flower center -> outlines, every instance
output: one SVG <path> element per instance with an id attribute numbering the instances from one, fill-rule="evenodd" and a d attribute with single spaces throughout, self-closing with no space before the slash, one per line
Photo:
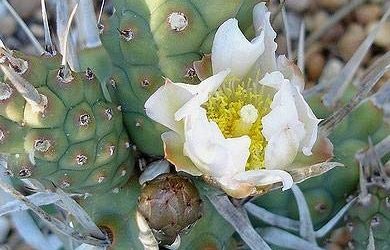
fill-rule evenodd
<path id="1" fill-rule="evenodd" d="M 261 88 L 254 87 L 251 79 L 245 82 L 238 79 L 229 79 L 223 83 L 223 85 L 204 105 L 208 119 L 216 122 L 223 134 L 227 138 L 239 137 L 245 135 L 249 136 L 251 140 L 250 151 L 250 155 L 246 165 L 246 169 L 258 169 L 264 167 L 264 150 L 267 143 L 261 132 L 262 128 L 261 118 L 270 112 L 271 99 L 262 92 Z"/>

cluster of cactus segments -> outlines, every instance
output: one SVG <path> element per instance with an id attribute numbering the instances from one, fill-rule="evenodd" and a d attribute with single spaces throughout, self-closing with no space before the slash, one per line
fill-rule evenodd
<path id="1" fill-rule="evenodd" d="M 68 192 L 85 193 L 103 192 L 126 182 L 134 165 L 134 158 L 126 131 L 122 124 L 122 115 L 115 105 L 106 101 L 103 96 L 100 84 L 91 69 L 79 73 L 71 72 L 65 78 L 63 74 L 67 68 L 62 67 L 60 57 L 43 57 L 27 56 L 17 52 L 10 52 L 5 54 L 2 66 L 12 77 L 8 76 L 5 81 L 1 81 L 2 95 L 0 102 L 0 152 L 7 157 L 7 167 L 10 174 L 19 178 L 30 178 L 38 180 L 47 187 L 58 187 Z M 43 101 L 42 109 L 37 110 L 34 103 L 23 92 L 23 88 L 28 88 L 32 91 L 36 91 Z M 20 87 L 20 82 L 26 85 Z"/>
<path id="2" fill-rule="evenodd" d="M 248 37 L 253 37 L 254 33 L 252 26 L 252 10 L 254 5 L 260 1 L 254 0 L 239 1 L 235 0 L 216 0 L 206 3 L 201 0 L 178 0 L 172 1 L 158 0 L 154 1 L 144 0 L 119 0 L 114 2 L 115 12 L 106 25 L 102 37 L 102 42 L 111 57 L 113 64 L 113 73 L 108 82 L 110 91 L 121 106 L 125 123 L 130 137 L 140 151 L 152 155 L 163 155 L 163 147 L 160 135 L 167 129 L 148 118 L 144 111 L 144 104 L 151 94 L 164 84 L 164 77 L 176 82 L 191 83 L 195 84 L 200 82 L 193 65 L 195 61 L 201 60 L 203 56 L 210 53 L 214 35 L 218 27 L 226 20 L 231 17 L 237 17 L 242 30 L 247 30 Z"/>

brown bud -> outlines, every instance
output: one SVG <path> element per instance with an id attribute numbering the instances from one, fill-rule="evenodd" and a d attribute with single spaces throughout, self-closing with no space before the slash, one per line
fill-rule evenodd
<path id="1" fill-rule="evenodd" d="M 157 240 L 163 245 L 171 245 L 179 234 L 193 225 L 201 216 L 201 201 L 197 188 L 186 178 L 172 174 L 163 174 L 146 184 L 143 188 L 140 195 L 139 200 L 138 210 L 145 218 L 154 233 Z"/>

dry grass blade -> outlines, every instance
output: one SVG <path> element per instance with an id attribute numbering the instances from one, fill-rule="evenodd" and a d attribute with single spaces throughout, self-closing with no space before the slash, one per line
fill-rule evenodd
<path id="1" fill-rule="evenodd" d="M 288 58 L 291 60 L 293 56 L 292 52 L 291 37 L 290 33 L 290 29 L 288 21 L 287 13 L 286 12 L 285 7 L 283 7 L 281 11 L 282 11 L 282 15 L 283 23 L 286 39 L 287 48 Z"/>
<path id="2" fill-rule="evenodd" d="M 348 104 L 347 104 L 336 111 L 330 116 L 324 120 L 320 124 L 320 134 L 326 137 L 330 134 L 343 119 L 359 105 L 363 99 L 365 99 L 371 90 L 378 81 L 390 68 L 390 52 L 387 53 L 375 61 L 366 74 L 363 78 L 359 86 L 358 91 L 354 97 L 352 97 Z"/>
<path id="3" fill-rule="evenodd" d="M 280 3 L 278 7 L 274 13 L 272 13 L 271 23 L 273 24 L 276 18 L 285 6 L 286 0 L 280 0 Z"/>
<path id="4" fill-rule="evenodd" d="M 358 197 L 356 197 L 351 200 L 341 209 L 340 209 L 336 215 L 332 217 L 332 219 L 328 221 L 325 225 L 315 232 L 316 237 L 318 238 L 322 238 L 326 236 L 330 231 L 334 229 L 337 224 L 344 216 L 344 215 L 355 202 L 356 202 L 357 198 Z"/>
<path id="5" fill-rule="evenodd" d="M 266 241 L 276 246 L 289 249 L 301 250 L 305 249 L 306 250 L 323 250 L 323 249 L 312 243 L 300 238 L 297 236 L 293 234 L 278 228 L 268 227 L 266 228 L 260 228 L 256 230 L 263 236 Z M 258 249 L 262 249 L 260 248 L 255 248 Z"/>
<path id="6" fill-rule="evenodd" d="M 58 194 L 45 192 L 46 193 L 36 193 L 26 197 L 30 202 L 38 206 L 53 204 L 59 200 L 59 196 L 57 195 Z M 23 211 L 28 209 L 28 206 L 24 203 L 18 200 L 12 200 L 1 206 L 0 207 L 0 216 L 2 216 L 9 213 L 19 211 Z"/>
<path id="7" fill-rule="evenodd" d="M 312 44 L 328 31 L 328 30 L 349 14 L 360 5 L 364 3 L 367 0 L 352 0 L 347 4 L 340 9 L 325 23 L 316 31 L 311 34 L 308 38 L 306 44 L 306 48 L 308 49 L 311 44 Z"/>
<path id="8" fill-rule="evenodd" d="M 135 217 L 139 231 L 138 239 L 140 240 L 143 245 L 145 250 L 158 250 L 159 248 L 158 243 L 153 234 L 153 233 L 144 217 L 137 211 Z"/>
<path id="9" fill-rule="evenodd" d="M 305 76 L 305 50 L 305 23 L 303 20 L 301 23 L 299 37 L 297 53 L 297 63 L 298 67 Z"/>
<path id="10" fill-rule="evenodd" d="M 368 241 L 367 250 L 376 250 L 375 243 L 375 241 L 372 228 L 371 225 L 369 231 L 369 236 Z"/>
<path id="11" fill-rule="evenodd" d="M 294 220 L 275 214 L 270 212 L 265 209 L 258 206 L 250 202 L 247 202 L 244 206 L 248 213 L 260 220 L 270 225 L 278 227 L 287 230 L 295 231 L 298 232 L 300 224 L 299 221 Z"/>
<path id="12" fill-rule="evenodd" d="M 106 240 L 98 239 L 90 235 L 86 235 L 79 232 L 74 231 L 74 229 L 64 223 L 56 218 L 49 215 L 43 209 L 29 201 L 28 199 L 10 185 L 1 180 L 0 181 L 0 188 L 4 191 L 9 194 L 16 199 L 22 202 L 31 210 L 42 220 L 47 223 L 47 224 L 52 230 L 60 233 L 66 236 L 70 237 L 79 242 L 104 247 L 110 245 Z"/>
<path id="13" fill-rule="evenodd" d="M 348 85 L 351 81 L 357 70 L 374 41 L 374 40 L 380 29 L 385 23 L 387 19 L 390 14 L 390 7 L 384 15 L 381 20 L 373 30 L 369 34 L 356 51 L 337 77 L 329 83 L 330 89 L 323 98 L 323 102 L 325 106 L 330 107 L 334 107 L 343 94 Z"/>
<path id="14" fill-rule="evenodd" d="M 15 19 L 27 35 L 29 39 L 32 43 L 34 47 L 40 55 L 44 54 L 45 52 L 45 51 L 33 34 L 29 28 L 26 24 L 21 18 L 11 5 L 9 4 L 7 0 L 4 0 L 2 1 L 4 5 Z"/>
<path id="15" fill-rule="evenodd" d="M 61 207 L 65 209 L 68 213 L 72 214 L 77 220 L 80 225 L 85 229 L 86 229 L 89 234 L 97 238 L 103 239 L 107 236 L 101 232 L 103 231 L 100 230 L 81 206 L 67 194 L 59 188 L 57 188 L 56 191 L 60 199 L 59 203 Z"/>
<path id="16" fill-rule="evenodd" d="M 0 67 L 4 74 L 10 81 L 12 84 L 16 89 L 30 105 L 31 105 L 34 112 L 42 112 L 45 110 L 47 103 L 47 98 L 43 95 L 39 94 L 39 93 L 34 87 L 34 86 L 27 81 L 11 68 L 3 64 L 0 64 Z"/>
<path id="17" fill-rule="evenodd" d="M 41 0 L 41 6 L 42 18 L 44 26 L 45 45 L 45 50 L 48 55 L 54 56 L 56 53 L 56 51 L 51 38 L 51 34 L 49 26 L 47 12 L 46 7 L 45 0 Z"/>
<path id="18" fill-rule="evenodd" d="M 50 250 L 57 249 L 49 242 L 47 237 L 43 234 L 32 217 L 26 212 L 19 212 L 14 214 L 11 214 L 11 218 L 13 225 L 18 232 L 18 233 L 23 239 L 27 244 L 35 249 L 44 250 Z"/>
<path id="19" fill-rule="evenodd" d="M 269 246 L 255 230 L 251 224 L 249 220 L 245 214 L 234 206 L 226 195 L 222 195 L 218 193 L 209 193 L 207 196 L 210 201 L 222 217 L 231 224 L 240 236 L 250 249 L 254 249 L 271 250 Z"/>
<path id="20" fill-rule="evenodd" d="M 79 36 L 82 46 L 88 48 L 92 48 L 97 47 L 102 45 L 100 40 L 94 8 L 93 4 L 91 0 L 84 0 L 79 2 L 79 10 L 77 14 L 77 19 Z"/>
<path id="21" fill-rule="evenodd" d="M 300 223 L 300 228 L 299 232 L 301 237 L 306 240 L 314 244 L 315 245 L 317 245 L 316 241 L 315 232 L 314 230 L 308 205 L 304 196 L 304 195 L 300 189 L 296 184 L 294 184 L 291 189 L 292 189 L 298 207 Z"/>

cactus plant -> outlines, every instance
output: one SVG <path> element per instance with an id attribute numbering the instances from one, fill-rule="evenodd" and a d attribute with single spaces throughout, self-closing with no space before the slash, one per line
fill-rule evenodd
<path id="1" fill-rule="evenodd" d="M 2 68 L 7 72 L 7 80 L 1 83 L 5 93 L 1 101 L 1 140 L 0 151 L 7 156 L 8 170 L 10 174 L 20 178 L 34 178 L 49 187 L 53 184 L 69 192 L 99 192 L 111 189 L 114 186 L 125 183 L 133 168 L 134 162 L 134 157 L 130 148 L 130 143 L 122 124 L 122 115 L 115 105 L 107 102 L 103 96 L 99 83 L 91 69 L 78 73 L 72 72 L 68 79 L 62 78 L 63 69 L 58 56 L 50 58 L 27 56 L 20 53 L 6 56 L 6 62 L 2 64 Z M 45 103 L 42 110 L 34 110 L 35 106 L 30 97 L 25 97 L 25 89 L 36 91 Z M 16 68 L 12 61 L 21 62 L 24 68 Z"/>

